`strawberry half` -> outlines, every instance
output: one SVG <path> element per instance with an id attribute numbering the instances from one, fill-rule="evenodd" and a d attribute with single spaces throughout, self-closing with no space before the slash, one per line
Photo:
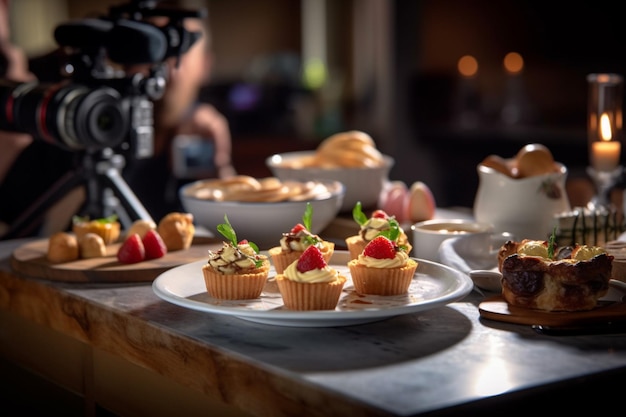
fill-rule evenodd
<path id="1" fill-rule="evenodd" d="M 143 261 L 145 258 L 145 249 L 142 241 L 139 235 L 135 233 L 126 238 L 119 249 L 117 253 L 117 258 L 119 262 L 127 264 L 137 263 Z"/>
<path id="2" fill-rule="evenodd" d="M 306 227 L 303 225 L 299 223 L 292 228 L 290 232 L 292 234 L 296 234 L 301 231 L 304 230 L 306 230 Z"/>
<path id="3" fill-rule="evenodd" d="M 306 272 L 312 270 L 325 268 L 327 264 L 320 250 L 317 246 L 312 245 L 307 247 L 297 262 L 296 269 L 300 272 Z"/>
<path id="4" fill-rule="evenodd" d="M 147 231 L 142 241 L 145 249 L 145 259 L 155 259 L 163 257 L 167 252 L 167 248 L 159 233 L 155 230 L 151 230 L 153 229 Z"/>
<path id="5" fill-rule="evenodd" d="M 363 255 L 374 258 L 379 259 L 390 259 L 394 258 L 396 254 L 395 245 L 391 240 L 384 236 L 379 235 L 369 242 L 363 251 Z"/>
<path id="6" fill-rule="evenodd" d="M 372 218 L 377 218 L 386 219 L 389 217 L 387 213 L 385 211 L 378 209 L 372 213 Z"/>

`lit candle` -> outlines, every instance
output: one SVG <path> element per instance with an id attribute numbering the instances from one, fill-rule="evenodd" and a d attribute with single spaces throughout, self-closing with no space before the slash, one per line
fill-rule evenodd
<path id="1" fill-rule="evenodd" d="M 613 171 L 619 164 L 621 149 L 621 144 L 617 141 L 613 141 L 612 138 L 611 127 L 609 118 L 607 114 L 603 113 L 600 119 L 600 126 L 601 140 L 593 143 L 591 151 L 592 153 L 592 164 L 594 168 L 599 171 Z"/>

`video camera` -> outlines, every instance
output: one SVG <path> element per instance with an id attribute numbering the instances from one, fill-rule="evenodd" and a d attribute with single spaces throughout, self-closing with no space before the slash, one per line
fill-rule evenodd
<path id="1" fill-rule="evenodd" d="M 136 158 L 147 158 L 153 155 L 153 101 L 162 97 L 167 81 L 166 60 L 173 57 L 180 58 L 202 34 L 185 30 L 183 23 L 187 17 L 204 17 L 205 10 L 193 10 L 156 8 L 158 1 L 135 0 L 122 5 L 110 7 L 108 16 L 80 20 L 60 25 L 54 31 L 55 41 L 68 53 L 66 62 L 59 70 L 65 76 L 61 82 L 49 84 L 19 83 L 0 79 L 0 130 L 29 133 L 36 139 L 43 140 L 69 150 L 94 152 L 115 147 L 117 153 L 124 153 Z M 157 26 L 149 22 L 152 17 L 168 17 L 166 26 Z M 140 65 L 145 71 L 132 74 L 129 69 Z"/>
<path id="2" fill-rule="evenodd" d="M 187 31 L 183 25 L 185 18 L 203 18 L 205 10 L 194 11 L 179 9 L 156 8 L 157 1 L 135 0 L 119 6 L 110 7 L 108 16 L 81 20 L 60 25 L 54 31 L 55 39 L 65 53 L 63 65 L 59 65 L 60 76 L 50 83 L 20 83 L 0 79 L 0 130 L 28 133 L 36 140 L 42 140 L 77 154 L 77 166 L 57 181 L 12 223 L 10 230 L 1 237 L 7 239 L 23 237 L 37 226 L 48 209 L 61 198 L 80 185 L 85 185 L 86 197 L 80 215 L 96 219 L 116 213 L 126 229 L 137 219 L 152 220 L 151 216 L 124 180 L 121 174 L 127 158 L 147 158 L 153 155 L 154 144 L 153 101 L 161 97 L 165 89 L 168 75 L 166 61 L 174 58 L 179 59 L 201 37 L 200 33 Z M 164 27 L 155 24 L 158 17 L 167 17 Z"/>

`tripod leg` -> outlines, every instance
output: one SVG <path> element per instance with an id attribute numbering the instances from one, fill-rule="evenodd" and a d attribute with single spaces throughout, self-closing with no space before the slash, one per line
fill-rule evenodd
<path id="1" fill-rule="evenodd" d="M 35 235 L 49 209 L 69 192 L 80 185 L 85 185 L 86 197 L 81 214 L 94 218 L 104 217 L 106 211 L 110 208 L 117 213 L 124 228 L 128 228 L 134 220 L 143 219 L 153 221 L 151 216 L 122 177 L 120 173 L 121 158 L 109 157 L 96 163 L 95 155 L 87 153 L 83 159 L 82 168 L 69 172 L 62 177 L 44 194 L 39 198 L 17 219 L 13 223 L 8 232 L 0 237 L 2 240 L 20 238 Z M 108 198 L 104 195 L 110 190 L 116 198 Z"/>
<path id="2" fill-rule="evenodd" d="M 118 169 L 114 167 L 110 167 L 103 172 L 114 194 L 119 198 L 119 202 L 123 207 L 132 220 L 145 219 L 143 220 L 153 221 L 151 216 L 122 177 Z"/>

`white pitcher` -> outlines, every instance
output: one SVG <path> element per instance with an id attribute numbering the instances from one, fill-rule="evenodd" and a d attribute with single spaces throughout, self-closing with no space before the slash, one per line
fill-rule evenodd
<path id="1" fill-rule="evenodd" d="M 493 224 L 496 232 L 509 232 L 516 236 L 518 240 L 526 239 L 539 240 L 548 240 L 556 223 L 555 215 L 571 209 L 565 187 L 567 168 L 560 163 L 558 172 L 516 179 L 506 175 L 486 166 L 479 164 L 477 169 L 479 177 L 479 184 L 474 204 L 474 216 L 478 222 L 487 222 Z"/>

